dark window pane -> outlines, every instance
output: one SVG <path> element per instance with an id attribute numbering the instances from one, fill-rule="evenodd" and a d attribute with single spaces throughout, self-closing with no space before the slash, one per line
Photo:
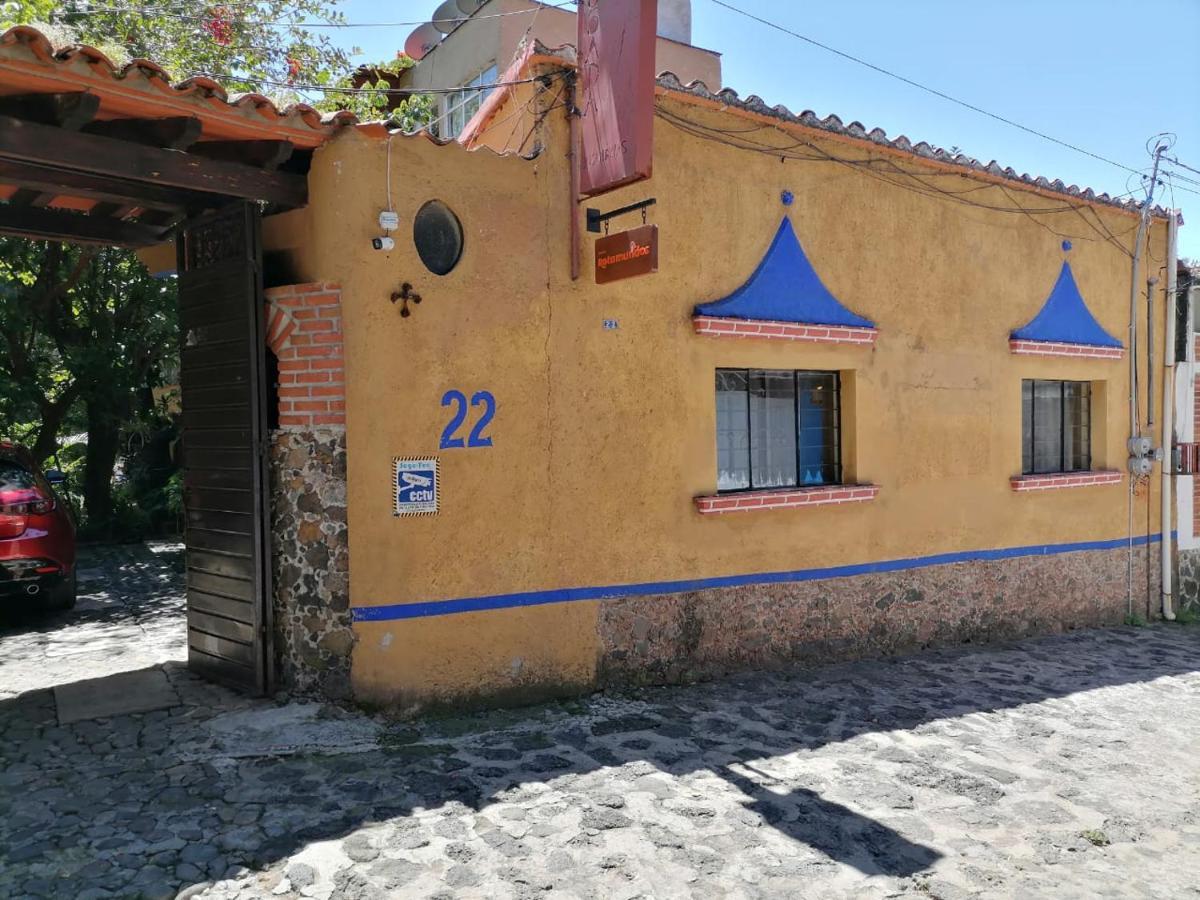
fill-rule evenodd
<path id="1" fill-rule="evenodd" d="M 1033 471 L 1032 462 L 1033 430 L 1033 381 L 1027 379 L 1022 381 L 1022 472 L 1028 474 Z"/>
<path id="2" fill-rule="evenodd" d="M 1065 386 L 1064 457 L 1067 471 L 1090 470 L 1090 384 L 1085 382 L 1066 382 Z"/>
<path id="3" fill-rule="evenodd" d="M 750 484 L 749 454 L 750 450 L 749 433 L 747 372 L 743 370 L 718 370 L 716 374 L 718 476 L 718 490 L 733 490 L 749 488 Z"/>
<path id="4" fill-rule="evenodd" d="M 752 487 L 760 488 L 796 486 L 796 415 L 795 372 L 780 370 L 752 370 L 749 375 Z"/>
<path id="5" fill-rule="evenodd" d="M 840 482 L 840 469 L 838 427 L 838 389 L 837 374 L 830 372 L 800 372 L 796 374 L 797 392 L 797 407 L 799 414 L 797 437 L 799 466 L 799 484 L 804 485 L 835 483 Z"/>
<path id="6" fill-rule="evenodd" d="M 1045 473 L 1062 471 L 1062 402 L 1063 382 L 1038 380 L 1034 382 L 1034 398 L 1033 423 L 1034 433 L 1033 456 L 1033 473 Z"/>

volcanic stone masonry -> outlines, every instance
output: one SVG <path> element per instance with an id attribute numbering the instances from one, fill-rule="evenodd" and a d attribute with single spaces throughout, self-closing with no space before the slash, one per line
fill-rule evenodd
<path id="1" fill-rule="evenodd" d="M 346 457 L 345 430 L 332 427 L 307 430 L 280 430 L 273 433 L 271 450 L 272 548 L 276 650 L 280 685 L 290 690 L 340 699 L 350 698 L 350 657 L 354 641 L 349 608 L 349 568 L 346 508 Z"/>
<path id="2" fill-rule="evenodd" d="M 918 651 L 929 646 L 996 641 L 1122 623 L 1128 611 L 1127 551 L 1123 548 L 961 563 L 831 579 L 705 590 L 682 594 L 605 601 L 600 610 L 601 662 L 598 681 L 603 685 L 684 682 L 751 668 L 773 668 L 791 664 L 814 665 Z M 1150 546 L 1152 582 L 1148 600 L 1146 571 L 1147 547 L 1134 548 L 1133 613 L 1147 620 L 1158 617 L 1158 564 L 1160 544 Z"/>

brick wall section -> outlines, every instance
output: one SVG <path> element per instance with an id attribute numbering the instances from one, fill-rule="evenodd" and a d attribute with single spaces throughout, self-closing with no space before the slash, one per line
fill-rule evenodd
<path id="1" fill-rule="evenodd" d="M 285 429 L 345 425 L 345 389 L 340 286 L 327 282 L 276 287 L 265 291 L 267 306 L 267 341 L 279 362 L 279 427 Z"/>
<path id="2" fill-rule="evenodd" d="M 878 495 L 879 489 L 878 485 L 863 484 L 859 485 L 836 485 L 788 490 L 751 491 L 739 493 L 695 497 L 696 509 L 702 514 L 713 514 L 764 509 L 776 509 L 847 503 L 872 500 Z"/>
<path id="3" fill-rule="evenodd" d="M 1119 484 L 1123 479 L 1123 473 L 1116 471 L 1095 471 L 1091 472 L 1056 473 L 1039 475 L 1013 476 L 1010 480 L 1012 490 L 1019 492 L 1053 490 L 1058 489 L 1102 485 Z"/>
<path id="4" fill-rule="evenodd" d="M 721 337 L 756 338 L 870 346 L 876 342 L 877 329 L 809 324 L 766 320 L 756 321 L 710 316 L 694 316 L 693 320 L 695 333 Z"/>
<path id="5" fill-rule="evenodd" d="M 1081 358 L 1121 359 L 1124 355 L 1124 349 L 1120 348 L 1046 341 L 1037 341 L 1010 339 L 1010 350 L 1013 354 Z"/>

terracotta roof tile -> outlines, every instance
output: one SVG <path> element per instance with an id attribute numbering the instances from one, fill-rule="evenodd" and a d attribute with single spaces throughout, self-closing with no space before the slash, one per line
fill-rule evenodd
<path id="1" fill-rule="evenodd" d="M 915 144 L 903 134 L 891 140 L 883 129 L 876 127 L 869 131 L 857 120 L 845 125 L 836 114 L 820 118 L 810 110 L 794 113 L 784 105 L 768 106 L 757 94 L 741 99 L 736 91 L 726 87 L 713 93 L 701 80 L 684 85 L 672 72 L 662 72 L 656 82 L 664 90 L 713 101 L 733 109 L 746 111 L 892 148 L 924 158 L 961 167 L 966 170 L 985 173 L 1060 194 L 1131 211 L 1139 211 L 1142 205 L 1134 199 L 1115 197 L 1075 185 L 1067 185 L 1059 179 L 1050 180 L 1045 177 L 1018 173 L 1010 167 L 1001 167 L 995 160 L 985 163 L 963 154 L 954 154 L 923 141 Z M 1154 216 L 1169 217 L 1169 212 L 1160 205 L 1151 209 Z"/>
<path id="2" fill-rule="evenodd" d="M 353 113 L 343 110 L 324 114 L 305 103 L 289 104 L 281 108 L 269 98 L 257 93 L 229 94 L 219 82 L 207 76 L 194 76 L 173 83 L 168 72 L 154 61 L 138 58 L 118 67 L 102 51 L 84 44 L 55 47 L 47 36 L 33 26 L 15 26 L 0 34 L 0 86 L 11 80 L 44 80 L 48 86 L 68 76 L 81 88 L 101 94 L 103 113 L 106 83 L 114 88 L 142 88 L 146 93 L 133 99 L 126 95 L 119 115 L 126 115 L 129 104 L 144 106 L 147 117 L 154 117 L 157 96 L 172 101 L 200 102 L 200 110 L 206 115 L 206 135 L 211 125 L 219 133 L 221 121 L 238 130 L 285 131 L 283 135 L 299 146 L 314 147 L 332 135 L 335 129 L 354 124 L 357 120 Z M 92 76 L 79 70 L 79 60 L 91 70 Z M 173 114 L 169 109 L 158 110 L 163 116 Z"/>

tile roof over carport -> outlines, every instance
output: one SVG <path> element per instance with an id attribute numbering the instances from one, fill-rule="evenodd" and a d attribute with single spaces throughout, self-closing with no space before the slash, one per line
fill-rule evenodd
<path id="1" fill-rule="evenodd" d="M 261 94 L 230 95 L 213 79 L 195 76 L 175 84 L 156 62 L 138 59 L 118 67 L 96 48 L 79 45 L 55 47 L 48 37 L 33 27 L 19 25 L 0 34 L 0 201 L 0 232 L 87 242 L 139 246 L 162 242 L 179 221 L 232 200 L 256 200 L 280 210 L 305 204 L 307 197 L 306 173 L 311 152 L 343 127 L 357 122 L 346 110 L 324 115 L 305 103 L 280 107 Z"/>

